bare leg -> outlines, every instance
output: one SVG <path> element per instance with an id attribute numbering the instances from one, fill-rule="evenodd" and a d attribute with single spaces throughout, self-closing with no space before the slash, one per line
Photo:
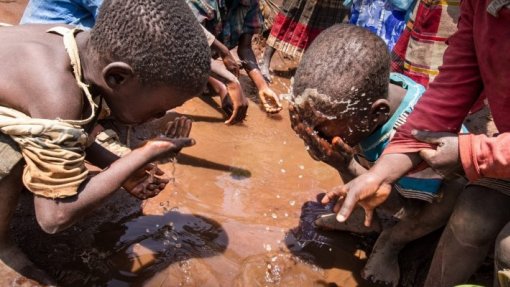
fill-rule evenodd
<path id="1" fill-rule="evenodd" d="M 483 261 L 490 247 L 503 227 L 510 221 L 510 197 L 495 190 L 478 186 L 468 186 L 459 197 L 457 204 L 445 230 L 442 235 L 434 256 L 426 281 L 424 286 L 454 286 L 466 282 Z"/>
<path id="2" fill-rule="evenodd" d="M 407 243 L 422 237 L 445 225 L 452 212 L 456 201 L 464 186 L 464 182 L 449 181 L 444 183 L 442 187 L 443 197 L 441 201 L 423 206 L 417 210 L 406 210 L 406 213 L 397 224 L 384 230 L 378 238 L 362 274 L 365 279 L 375 282 L 380 282 L 388 284 L 392 286 L 397 286 L 400 278 L 400 269 L 398 263 L 398 254 L 404 248 Z"/>
<path id="3" fill-rule="evenodd" d="M 10 174 L 0 181 L 0 286 L 18 286 L 26 283 L 31 286 L 39 286 L 34 282 L 26 282 L 32 279 L 44 284 L 50 284 L 49 277 L 43 272 L 35 267 L 22 252 L 18 247 L 13 244 L 9 237 L 9 226 L 14 212 L 16 208 L 22 186 L 21 177 L 23 163 L 19 162 L 13 169 Z"/>
<path id="4" fill-rule="evenodd" d="M 262 74 L 266 81 L 269 83 L 272 81 L 271 76 L 269 71 L 271 60 L 276 50 L 272 47 L 268 45 L 266 45 L 264 52 L 263 59 L 259 66 Z"/>

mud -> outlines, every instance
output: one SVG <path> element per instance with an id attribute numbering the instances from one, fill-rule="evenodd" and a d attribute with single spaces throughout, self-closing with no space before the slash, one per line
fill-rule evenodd
<path id="1" fill-rule="evenodd" d="M 240 80 L 251 101 L 246 122 L 242 125 L 226 126 L 216 98 L 198 98 L 171 112 L 164 119 L 134 129 L 128 138 L 133 145 L 155 134 L 173 117 L 184 115 L 194 120 L 191 136 L 197 140 L 197 146 L 183 150 L 175 163 L 170 162 L 160 166 L 173 181 L 161 194 L 151 200 L 139 201 L 120 190 L 99 209 L 70 229 L 55 235 L 44 234 L 35 221 L 32 196 L 28 192 L 24 192 L 12 225 L 12 233 L 17 243 L 33 262 L 57 280 L 60 286 L 344 286 L 372 286 L 359 277 L 360 271 L 366 261 L 366 253 L 375 241 L 373 237 L 359 237 L 344 233 L 317 230 L 312 223 L 318 216 L 329 212 L 317 203 L 316 196 L 341 183 L 336 171 L 310 158 L 302 142 L 292 131 L 286 108 L 279 115 L 268 116 L 259 108 L 255 89 L 245 74 Z M 438 233 L 403 254 L 404 262 L 419 262 L 403 274 L 404 285 L 415 286 L 416 278 L 423 279 Z M 274 78 L 272 86 L 278 94 L 287 92 L 296 65 L 293 60 L 277 52 L 273 59 Z M 0 22 L 16 23 L 27 1 L 0 1 Z M 254 41 L 259 55 L 262 41 Z"/>

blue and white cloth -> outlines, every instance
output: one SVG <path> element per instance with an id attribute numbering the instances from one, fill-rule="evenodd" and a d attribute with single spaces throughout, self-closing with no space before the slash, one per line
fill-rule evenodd
<path id="1" fill-rule="evenodd" d="M 30 0 L 21 19 L 20 24 L 47 23 L 64 23 L 87 29 L 93 28 L 99 8 L 103 0 L 54 0 L 50 1 L 46 0 Z"/>
<path id="2" fill-rule="evenodd" d="M 360 144 L 362 155 L 369 163 L 373 164 L 381 155 L 398 128 L 404 124 L 418 101 L 426 89 L 422 86 L 406 76 L 396 73 L 390 73 L 390 83 L 398 85 L 407 90 L 406 94 L 397 110 L 385 124 L 364 140 Z M 400 179 L 394 186 L 404 197 L 424 200 L 428 202 L 433 202 L 439 195 L 439 191 L 443 178 L 429 167 L 424 167 L 413 171 Z"/>
<path id="3" fill-rule="evenodd" d="M 413 8 L 414 0 L 352 0 L 354 1 L 348 0 L 343 5 L 351 5 L 351 17 L 349 21 L 350 23 L 367 29 L 379 36 L 385 41 L 390 51 L 392 50 L 404 29 L 409 16 Z"/>

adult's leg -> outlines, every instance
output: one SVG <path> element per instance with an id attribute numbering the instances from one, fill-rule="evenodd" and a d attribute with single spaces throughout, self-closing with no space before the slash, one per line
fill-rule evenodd
<path id="1" fill-rule="evenodd" d="M 466 282 L 483 261 L 490 247 L 500 231 L 510 220 L 510 197 L 498 191 L 484 187 L 471 185 L 461 194 L 446 228 L 442 235 L 434 256 L 426 281 L 424 286 L 454 286 Z"/>
<path id="2" fill-rule="evenodd" d="M 376 282 L 382 282 L 394 286 L 398 284 L 400 277 L 400 269 L 398 263 L 398 254 L 408 243 L 424 236 L 432 232 L 445 225 L 452 212 L 458 197 L 464 187 L 465 181 L 451 181 L 444 183 L 441 189 L 443 196 L 441 201 L 419 207 L 405 207 L 405 214 L 397 224 L 384 230 L 378 238 L 374 246 L 371 254 L 362 274 L 364 278 Z M 418 210 L 408 210 L 414 208 Z"/>
<path id="3" fill-rule="evenodd" d="M 271 83 L 271 76 L 269 70 L 272 58 L 276 50 L 276 49 L 268 45 L 266 45 L 264 52 L 262 61 L 260 63 L 260 67 L 259 65 L 262 74 L 267 82 Z"/>

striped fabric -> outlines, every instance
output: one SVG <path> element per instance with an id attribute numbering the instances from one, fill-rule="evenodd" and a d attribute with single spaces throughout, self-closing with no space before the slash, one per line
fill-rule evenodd
<path id="1" fill-rule="evenodd" d="M 444 52 L 447 46 L 446 41 L 457 29 L 457 24 L 460 12 L 460 0 L 420 0 L 416 6 L 411 17 L 404 30 L 392 51 L 392 71 L 404 74 L 427 88 L 430 81 L 431 82 L 438 73 L 438 69 L 442 64 Z"/>
<path id="2" fill-rule="evenodd" d="M 287 0 L 283 2 L 283 7 L 274 20 L 272 29 L 267 41 L 268 45 L 286 54 L 291 55 L 296 57 L 300 57 L 304 51 L 319 34 L 325 29 L 337 23 L 341 23 L 346 14 L 346 10 L 340 0 L 326 0 L 318 1 L 296 0 Z"/>

